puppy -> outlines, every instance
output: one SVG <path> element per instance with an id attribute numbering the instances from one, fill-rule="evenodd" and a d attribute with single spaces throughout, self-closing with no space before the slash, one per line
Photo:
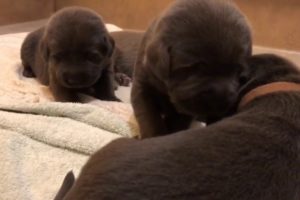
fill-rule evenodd
<path id="1" fill-rule="evenodd" d="M 113 56 L 114 60 L 115 80 L 121 85 L 125 86 L 129 86 L 130 83 L 132 78 L 133 74 L 134 65 L 136 60 L 138 51 L 140 44 L 145 32 L 143 31 L 127 30 L 123 30 L 125 31 L 118 31 L 110 33 L 111 37 L 114 39 L 115 43 L 115 48 Z"/>
<path id="2" fill-rule="evenodd" d="M 142 41 L 135 68 L 132 92 L 131 96 L 134 112 L 140 127 L 142 138 L 164 135 L 188 128 L 193 118 L 203 122 L 210 123 L 221 118 L 235 101 L 238 89 L 243 79 L 247 67 L 245 61 L 251 54 L 252 46 L 250 29 L 245 18 L 234 5 L 228 1 L 220 0 L 190 0 L 188 1 L 177 1 L 172 5 L 158 18 L 152 24 L 148 29 Z"/>
<path id="3" fill-rule="evenodd" d="M 120 101 L 114 94 L 114 78 L 113 69 L 111 65 L 111 58 L 114 47 L 114 41 L 109 35 L 100 16 L 91 10 L 78 7 L 70 7 L 59 11 L 51 17 L 47 25 L 29 34 L 23 43 L 21 49 L 21 57 L 24 68 L 24 76 L 29 77 L 36 77 L 43 85 L 49 85 L 52 92 L 57 101 L 66 102 L 76 102 L 80 101 L 77 93 L 86 93 L 102 100 Z"/>
<path id="4" fill-rule="evenodd" d="M 93 155 L 83 168 L 79 177 L 64 199 L 71 200 L 122 199 L 126 200 L 155 199 L 173 200 L 190 199 L 221 200 L 299 200 L 300 196 L 300 158 L 299 153 L 300 145 L 300 73 L 294 65 L 279 57 L 272 55 L 257 55 L 250 59 L 251 73 L 249 80 L 241 90 L 239 111 L 234 115 L 205 128 L 188 130 L 165 136 L 141 140 L 127 139 L 123 138 L 114 141 Z"/>

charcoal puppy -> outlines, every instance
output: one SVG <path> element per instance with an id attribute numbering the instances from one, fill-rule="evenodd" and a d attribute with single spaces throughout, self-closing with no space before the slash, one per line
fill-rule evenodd
<path id="1" fill-rule="evenodd" d="M 191 0 L 187 1 L 177 1 L 172 5 L 158 18 L 150 25 L 142 41 L 135 68 L 132 92 L 131 97 L 135 115 L 139 124 L 142 138 L 164 135 L 188 128 L 192 119 L 196 118 L 201 121 L 211 123 L 221 118 L 235 100 L 239 86 L 247 67 L 245 61 L 251 54 L 251 34 L 246 19 L 230 1 L 218 0 Z"/>
<path id="2" fill-rule="evenodd" d="M 80 101 L 77 93 L 85 93 L 103 100 L 107 100 L 118 101 L 114 93 L 114 88 L 113 84 L 114 78 L 113 69 L 111 63 L 111 58 L 114 47 L 114 41 L 109 35 L 100 16 L 91 10 L 78 7 L 70 7 L 59 11 L 51 17 L 48 23 L 43 27 L 29 34 L 25 39 L 21 48 L 21 57 L 24 68 L 24 76 L 31 77 L 36 77 L 42 84 L 49 85 L 52 92 L 56 100 L 64 102 L 68 101 L 72 102 L 76 102 Z"/>
<path id="3" fill-rule="evenodd" d="M 129 30 L 126 30 L 122 31 L 118 31 L 110 33 L 115 42 L 115 48 L 113 56 L 113 62 L 115 73 L 115 78 L 116 80 L 120 85 L 127 86 L 130 84 L 133 75 L 133 71 L 141 41 L 143 37 L 145 32 L 143 31 Z"/>
<path id="4" fill-rule="evenodd" d="M 187 199 L 224 200 L 299 200 L 300 194 L 300 158 L 299 154 L 300 134 L 300 72 L 293 64 L 279 57 L 272 55 L 258 55 L 250 59 L 251 73 L 250 77 L 240 93 L 239 109 L 236 114 L 204 128 L 187 130 L 170 135 L 142 140 L 120 139 L 114 141 L 93 155 L 83 168 L 79 177 L 64 199 L 69 200 L 121 199 L 128 200 L 152 199 L 177 200 Z"/>

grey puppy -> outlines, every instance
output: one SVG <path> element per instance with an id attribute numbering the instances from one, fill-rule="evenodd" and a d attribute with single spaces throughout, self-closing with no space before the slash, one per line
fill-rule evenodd
<path id="1" fill-rule="evenodd" d="M 77 93 L 85 93 L 100 99 L 105 100 L 119 101 L 114 94 L 114 77 L 111 59 L 114 47 L 114 41 L 110 36 L 100 16 L 92 10 L 78 7 L 71 7 L 60 10 L 53 15 L 45 26 L 29 34 L 25 39 L 21 48 L 21 57 L 24 68 L 23 76 L 30 77 L 36 77 L 42 84 L 49 85 L 52 92 L 56 100 L 64 102 L 68 101 L 75 102 L 80 101 Z"/>
<path id="2" fill-rule="evenodd" d="M 115 48 L 113 58 L 113 62 L 115 73 L 115 78 L 116 80 L 120 85 L 127 86 L 130 84 L 133 75 L 133 71 L 137 56 L 141 41 L 143 37 L 145 32 L 144 31 L 132 30 L 125 30 L 123 31 L 118 31 L 110 33 L 111 37 L 114 39 L 115 43 Z"/>
<path id="3" fill-rule="evenodd" d="M 250 62 L 251 68 L 250 77 L 240 93 L 241 106 L 236 114 L 204 128 L 188 130 L 165 136 L 142 140 L 126 139 L 119 139 L 112 142 L 92 156 L 83 168 L 79 177 L 64 199 L 69 200 L 121 199 L 128 200 L 150 199 L 179 200 L 185 199 L 226 200 L 300 200 L 300 158 L 299 154 L 300 144 L 300 72 L 295 65 L 279 57 L 272 55 L 258 55 L 251 58 Z M 267 86 L 268 91 L 261 90 Z M 277 87 L 283 83 L 284 87 Z M 251 94 L 252 98 L 247 98 Z"/>
<path id="4" fill-rule="evenodd" d="M 158 18 L 150 25 L 142 41 L 135 68 L 132 92 L 131 97 L 135 115 L 139 124 L 142 138 L 164 135 L 188 128 L 193 118 L 207 123 L 211 123 L 221 118 L 235 101 L 239 86 L 243 81 L 247 67 L 245 63 L 247 58 L 251 55 L 252 48 L 251 33 L 245 18 L 235 6 L 230 1 L 218 0 L 191 0 L 187 1 L 176 1 Z"/>

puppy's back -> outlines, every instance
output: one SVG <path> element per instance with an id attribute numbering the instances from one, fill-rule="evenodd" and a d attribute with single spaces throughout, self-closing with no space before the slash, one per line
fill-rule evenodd
<path id="1" fill-rule="evenodd" d="M 118 72 L 123 73 L 132 78 L 132 75 L 134 66 L 141 41 L 144 35 L 144 31 L 143 31 L 124 30 L 126 31 L 119 31 L 110 33 L 115 42 L 116 47 L 115 52 L 114 58 L 115 60 L 115 68 L 116 72 Z"/>

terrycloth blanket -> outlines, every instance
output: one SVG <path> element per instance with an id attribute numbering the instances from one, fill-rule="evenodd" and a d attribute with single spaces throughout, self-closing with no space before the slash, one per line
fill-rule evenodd
<path id="1" fill-rule="evenodd" d="M 139 133 L 136 122 L 133 116 L 132 109 L 129 103 L 108 102 L 96 100 L 91 98 L 85 98 L 87 103 L 83 104 L 63 103 L 59 103 L 53 102 L 53 98 L 48 88 L 40 84 L 34 79 L 26 78 L 22 76 L 22 68 L 19 56 L 19 50 L 26 33 L 0 35 L 0 145 L 0 200 L 29 200 L 52 199 L 60 186 L 65 175 L 69 170 L 73 170 L 77 174 L 90 155 L 113 140 L 122 137 L 132 137 Z M 129 88 L 122 88 L 119 92 L 120 98 L 128 102 Z"/>

